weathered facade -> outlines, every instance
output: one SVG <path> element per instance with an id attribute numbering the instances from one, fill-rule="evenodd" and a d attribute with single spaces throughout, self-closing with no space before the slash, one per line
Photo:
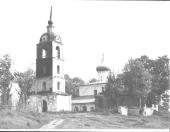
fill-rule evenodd
<path id="1" fill-rule="evenodd" d="M 11 85 L 10 95 L 11 101 L 12 110 L 16 110 L 18 106 L 20 98 L 21 88 L 20 88 L 18 83 L 14 82 L 11 82 L 10 86 Z"/>
<path id="2" fill-rule="evenodd" d="M 63 95 L 59 94 L 49 93 L 50 94 L 44 93 L 46 94 L 37 95 L 39 94 L 35 95 L 32 95 L 29 99 L 27 103 L 28 103 L 29 107 L 29 108 L 31 111 L 42 112 L 50 111 L 54 112 L 61 111 L 70 111 L 71 109 L 71 97 L 67 95 Z"/>
<path id="3" fill-rule="evenodd" d="M 37 44 L 37 48 L 36 69 L 36 81 L 33 87 L 32 88 L 32 93 L 29 98 L 27 104 L 28 102 L 28 108 L 31 110 L 40 112 L 51 111 L 71 111 L 71 95 L 67 95 L 65 92 L 65 83 L 63 65 L 64 65 L 63 54 L 63 45 L 61 41 L 61 39 L 59 35 L 54 34 L 53 29 L 53 23 L 51 19 L 52 15 L 52 9 L 51 7 L 50 20 L 48 21 L 47 32 L 41 35 L 39 43 Z"/>
<path id="4" fill-rule="evenodd" d="M 93 83 L 85 85 L 83 85 L 79 87 L 79 97 L 76 97 L 72 99 L 72 110 L 75 111 L 91 111 L 95 110 L 96 106 L 95 104 L 96 100 L 95 96 L 96 96 L 103 92 L 104 88 L 106 84 L 107 83 L 101 83 L 97 82 L 99 83 Z"/>
<path id="5" fill-rule="evenodd" d="M 4 108 L 6 107 L 11 109 L 12 110 L 16 110 L 19 104 L 20 99 L 21 89 L 18 83 L 14 80 L 10 82 L 9 87 L 10 88 L 9 95 L 8 99 L 7 100 L 7 95 L 1 93 L 1 90 L 0 93 L 0 106 L 4 107 Z"/>

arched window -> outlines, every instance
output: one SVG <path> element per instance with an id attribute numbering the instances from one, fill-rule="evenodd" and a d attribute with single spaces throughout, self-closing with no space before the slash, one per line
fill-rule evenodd
<path id="1" fill-rule="evenodd" d="M 57 82 L 57 89 L 60 90 L 60 82 Z"/>
<path id="2" fill-rule="evenodd" d="M 42 90 L 45 91 L 46 91 L 46 82 L 43 82 Z"/>
<path id="3" fill-rule="evenodd" d="M 61 66 L 57 65 L 57 74 L 60 74 L 60 67 Z"/>
<path id="4" fill-rule="evenodd" d="M 57 58 L 60 59 L 60 47 L 58 45 L 56 48 L 57 53 L 56 54 Z"/>
<path id="5" fill-rule="evenodd" d="M 42 50 L 42 58 L 47 58 L 47 50 L 43 49 Z"/>

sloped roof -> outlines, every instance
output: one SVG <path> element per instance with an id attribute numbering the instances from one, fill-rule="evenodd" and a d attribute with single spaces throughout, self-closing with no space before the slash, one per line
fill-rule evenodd
<path id="1" fill-rule="evenodd" d="M 92 86 L 97 85 L 95 86 L 100 85 L 104 85 L 108 83 L 106 82 L 98 82 L 97 80 L 97 82 L 85 84 L 79 86 L 79 87 L 84 86 L 90 86 L 91 85 Z"/>
<path id="2" fill-rule="evenodd" d="M 83 96 L 72 98 L 72 104 L 78 104 L 83 103 L 81 104 L 90 103 L 94 103 L 95 102 L 95 98 L 92 94 L 91 96 Z"/>

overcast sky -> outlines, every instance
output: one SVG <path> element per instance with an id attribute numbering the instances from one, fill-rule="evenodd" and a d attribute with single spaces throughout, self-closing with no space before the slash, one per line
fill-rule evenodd
<path id="1" fill-rule="evenodd" d="M 56 33 L 60 35 L 64 46 L 64 71 L 72 77 L 78 76 L 86 81 L 97 76 L 96 70 L 96 66 L 99 65 L 103 54 L 105 55 L 104 64 L 116 73 L 121 72 L 123 67 L 130 57 L 137 58 L 144 54 L 153 59 L 159 56 L 168 55 L 170 58 L 170 2 L 165 2 L 161 1 L 159 2 L 151 1 L 153 2 L 133 1 L 98 1 L 58 0 L 54 1 L 46 0 L 4 0 L 0 2 L 0 45 L 0 56 L 7 53 L 11 55 L 13 62 L 12 69 L 19 71 L 23 71 L 30 67 L 35 67 L 36 55 L 36 45 L 39 41 L 41 35 L 45 32 L 50 13 L 50 6 L 53 5 L 53 14 L 52 18 Z"/>

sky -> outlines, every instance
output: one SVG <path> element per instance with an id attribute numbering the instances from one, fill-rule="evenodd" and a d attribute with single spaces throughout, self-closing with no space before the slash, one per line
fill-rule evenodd
<path id="1" fill-rule="evenodd" d="M 109 67 L 115 74 L 121 73 L 124 66 L 130 58 L 136 58 L 146 54 L 150 58 L 155 59 L 159 56 L 168 55 L 170 58 L 170 1 L 156 1 L 108 1 L 58 0 L 6 0 L 4 1 L 0 1 L 0 40 L 0 57 L 5 54 L 10 54 L 12 59 L 12 70 L 15 70 L 23 72 L 28 68 L 35 68 L 36 56 L 36 44 L 38 44 L 41 35 L 46 32 L 46 27 L 48 24 L 50 13 L 50 6 L 53 5 L 53 13 L 52 20 L 55 27 L 54 32 L 60 35 L 64 46 L 64 73 L 68 74 L 72 77 L 79 77 L 86 81 L 97 77 L 96 68 L 100 63 L 104 52 L 104 65 Z"/>

